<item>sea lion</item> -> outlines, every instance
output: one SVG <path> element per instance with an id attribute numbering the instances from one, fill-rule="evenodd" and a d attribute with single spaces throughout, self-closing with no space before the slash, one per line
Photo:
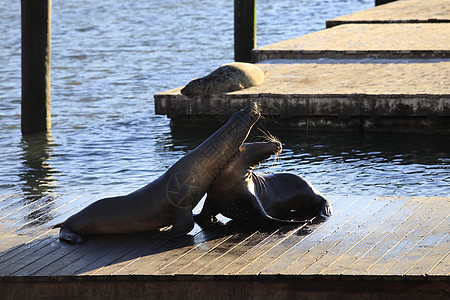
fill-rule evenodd
<path id="1" fill-rule="evenodd" d="M 82 242 L 82 236 L 94 234 L 113 234 L 132 233 L 157 230 L 172 225 L 170 236 L 178 236 L 188 233 L 194 226 L 192 210 L 203 196 L 212 182 L 219 172 L 235 154 L 239 152 L 239 148 L 248 136 L 250 130 L 260 117 L 259 107 L 255 102 L 244 109 L 233 114 L 229 121 L 195 149 L 178 161 L 157 179 L 142 188 L 127 195 L 98 200 L 72 216 L 62 223 L 59 236 L 62 240 L 77 244 Z"/>
<path id="2" fill-rule="evenodd" d="M 252 169 L 271 156 L 281 151 L 281 143 L 277 140 L 272 138 L 270 142 L 246 143 L 241 146 L 239 153 L 234 156 L 207 190 L 207 197 L 201 212 L 193 218 L 198 224 L 207 225 L 216 221 L 215 215 L 219 213 L 236 221 L 260 221 L 282 223 L 305 223 L 305 219 L 309 219 L 315 216 L 327 217 L 332 214 L 331 206 L 327 199 L 321 194 L 305 179 L 297 175 L 289 173 L 280 173 L 265 175 L 254 173 Z M 291 220 L 292 216 L 303 219 L 297 219 Z"/>
<path id="3" fill-rule="evenodd" d="M 253 64 L 247 63 L 236 62 L 223 65 L 206 76 L 204 77 L 195 79 L 188 83 L 181 91 L 182 94 L 191 97 L 203 97 L 211 94 L 229 92 L 239 90 L 253 86 L 260 85 L 264 80 L 266 73 Z"/>

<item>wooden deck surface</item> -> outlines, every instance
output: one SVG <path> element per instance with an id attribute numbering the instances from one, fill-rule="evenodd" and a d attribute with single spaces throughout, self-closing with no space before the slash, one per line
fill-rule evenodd
<path id="1" fill-rule="evenodd" d="M 261 61 L 271 59 L 290 59 L 335 58 L 341 59 L 358 58 L 410 58 L 450 58 L 450 23 L 400 23 L 398 24 L 344 24 L 291 39 L 253 49 L 252 57 L 254 61 Z"/>
<path id="2" fill-rule="evenodd" d="M 438 23 L 450 23 L 450 2 L 447 0 L 398 0 L 382 5 L 376 6 L 372 8 L 327 20 L 326 26 L 330 27 L 342 24 L 357 23 Z"/>
<path id="3" fill-rule="evenodd" d="M 378 198 L 356 197 L 330 197 L 335 214 L 324 222 L 314 221 L 310 224 L 298 226 L 267 227 L 241 227 L 232 222 L 205 229 L 196 226 L 190 234 L 174 239 L 163 239 L 160 233 L 147 233 L 119 236 L 98 236 L 90 238 L 83 245 L 70 245 L 57 240 L 58 230 L 50 228 L 94 200 L 89 197 L 58 197 L 50 196 L 30 198 L 17 196 L 1 197 L 0 238 L 0 292 L 6 293 L 12 285 L 18 286 L 35 283 L 86 281 L 120 278 L 120 281 L 136 281 L 175 280 L 180 284 L 184 275 L 193 281 L 241 278 L 252 278 L 251 282 L 269 278 L 286 283 L 294 277 L 299 279 L 317 278 L 338 281 L 355 281 L 357 277 L 365 282 L 381 282 L 427 284 L 438 284 L 438 298 L 450 291 L 450 198 L 418 197 L 388 197 Z"/>

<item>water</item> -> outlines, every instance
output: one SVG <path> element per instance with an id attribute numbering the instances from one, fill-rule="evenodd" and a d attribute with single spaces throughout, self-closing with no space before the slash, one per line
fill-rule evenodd
<path id="1" fill-rule="evenodd" d="M 94 0 L 69 1 L 53 0 L 52 23 L 52 133 L 22 138 L 20 131 L 20 1 L 0 0 L 2 7 L 0 24 L 0 194 L 80 194 L 107 195 L 128 193 L 153 180 L 208 136 L 209 130 L 170 130 L 168 118 L 154 114 L 153 94 L 183 85 L 193 78 L 204 75 L 224 63 L 233 61 L 233 10 L 232 1 L 199 0 L 195 1 L 174 1 L 132 0 L 128 1 Z M 340 194 L 387 196 L 448 196 L 450 180 L 450 137 L 390 135 L 373 135 L 275 132 L 283 142 L 284 151 L 277 161 L 269 161 L 262 166 L 261 172 L 288 171 L 303 175 L 325 194 Z M 265 45 L 322 29 L 327 19 L 374 6 L 372 0 L 331 1 L 259 0 L 258 5 L 258 45 Z"/>

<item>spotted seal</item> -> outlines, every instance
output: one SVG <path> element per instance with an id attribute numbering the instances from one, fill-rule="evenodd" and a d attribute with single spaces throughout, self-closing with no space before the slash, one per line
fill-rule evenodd
<path id="1" fill-rule="evenodd" d="M 182 94 L 191 97 L 203 97 L 212 94 L 230 92 L 262 84 L 266 75 L 266 73 L 254 64 L 246 63 L 236 62 L 223 65 L 206 76 L 204 77 L 195 79 L 189 82 L 181 91 Z"/>

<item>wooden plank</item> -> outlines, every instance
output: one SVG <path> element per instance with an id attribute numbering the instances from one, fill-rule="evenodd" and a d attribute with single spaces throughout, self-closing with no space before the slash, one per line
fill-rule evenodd
<path id="1" fill-rule="evenodd" d="M 369 207 L 353 217 L 349 221 L 339 228 L 331 235 L 315 247 L 314 247 L 304 256 L 294 264 L 290 266 L 299 273 L 304 275 L 313 274 L 327 274 L 326 270 L 330 266 L 342 255 L 363 238 L 370 232 L 374 230 L 379 224 L 392 216 L 395 212 L 397 208 L 405 204 L 391 197 L 386 198 L 378 198 L 373 201 Z"/>
<path id="2" fill-rule="evenodd" d="M 50 236 L 40 239 L 27 245 L 23 245 L 18 249 L 19 253 L 7 259 L 1 260 L 0 265 L 1 275 L 5 276 L 9 276 L 13 273 L 25 267 L 29 264 L 40 258 L 48 253 L 51 243 L 57 240 L 57 236 Z"/>
<path id="3" fill-rule="evenodd" d="M 156 274 L 166 275 L 171 274 L 193 274 L 231 249 L 238 243 L 244 240 L 253 234 L 251 232 L 237 232 L 232 235 L 228 238 L 214 246 L 209 249 L 195 249 L 195 251 L 191 251 L 188 255 L 184 256 L 183 259 L 178 260 L 176 264 L 173 264 L 168 267 L 161 270 Z"/>
<path id="4" fill-rule="evenodd" d="M 41 205 L 31 202 L 22 206 L 8 214 L 12 220 L 7 227 L 0 228 L 0 238 L 5 234 L 9 234 L 13 232 L 19 233 L 23 232 L 30 233 L 30 228 L 37 227 L 43 227 L 44 225 L 57 224 L 56 219 L 60 219 L 62 216 L 67 217 L 67 213 L 69 210 L 73 212 L 74 208 L 79 208 L 87 202 L 92 200 L 93 198 L 89 196 L 75 196 L 71 195 L 62 197 L 58 196 L 46 197 L 39 198 L 39 202 L 46 202 Z M 45 213 L 42 212 L 43 209 L 46 209 Z M 29 212 L 25 212 L 28 208 Z M 54 206 L 56 207 L 49 208 L 49 207 Z"/>
<path id="5" fill-rule="evenodd" d="M 248 251 L 237 258 L 226 266 L 227 267 L 222 268 L 221 273 L 229 275 L 238 273 L 248 265 L 269 251 L 274 247 L 279 244 L 285 239 L 291 236 L 295 233 L 307 226 L 306 224 L 300 226 L 296 225 L 284 226 L 275 231 L 265 239 Z M 334 197 L 332 196 L 328 198 L 334 210 L 337 206 L 336 204 L 338 200 L 344 202 L 343 197 Z"/>
<path id="6" fill-rule="evenodd" d="M 0 241 L 1 239 L 0 248 L 0 263 L 9 256 L 17 254 L 17 251 L 21 251 L 18 249 L 23 249 L 30 246 L 30 243 L 52 234 L 50 231 L 46 230 L 41 231 L 35 230 L 33 234 L 22 234 L 12 233 L 6 234 L 1 236 Z"/>
<path id="7" fill-rule="evenodd" d="M 359 251 L 365 251 L 358 245 L 365 241 L 369 241 L 369 236 L 377 237 L 377 235 L 386 230 L 389 225 L 382 225 L 384 224 L 397 216 L 401 214 L 401 209 L 404 209 L 404 206 L 408 205 L 408 201 L 398 200 L 398 199 L 391 202 L 380 210 L 374 217 L 365 222 L 350 235 L 345 239 L 344 244 L 340 244 L 339 247 L 335 248 L 330 251 L 316 263 L 320 266 L 318 267 L 314 265 L 307 272 L 312 272 L 316 271 L 321 274 L 334 275 L 338 275 L 349 265 L 357 259 Z M 370 247 L 369 242 L 367 247 Z"/>
<path id="8" fill-rule="evenodd" d="M 394 1 L 391 3 L 378 6 L 346 15 L 337 17 L 326 21 L 326 28 L 342 24 L 355 23 L 424 23 L 428 22 L 432 23 L 437 22 L 443 23 L 450 22 L 450 6 L 448 0 L 429 0 L 425 1 L 421 0 L 410 0 L 406 1 Z"/>
<path id="9" fill-rule="evenodd" d="M 428 205 L 433 206 L 433 211 L 431 211 L 429 215 L 422 214 L 423 210 L 421 210 L 416 214 L 420 214 L 420 218 L 417 218 L 417 223 L 411 225 L 411 230 L 407 232 L 402 230 L 401 235 L 394 235 L 399 238 L 399 239 L 394 246 L 385 252 L 382 257 L 367 270 L 365 274 L 374 275 L 384 274 L 403 257 L 414 248 L 421 239 L 448 217 L 448 213 L 450 206 L 444 206 L 445 201 L 439 201 L 436 197 L 429 200 Z"/>
<path id="10" fill-rule="evenodd" d="M 193 236 L 188 236 L 170 240 L 161 247 L 158 248 L 158 253 L 140 260 L 138 264 L 132 264 L 116 273 L 117 275 L 130 274 L 157 274 L 166 273 L 171 274 L 177 272 L 185 263 L 181 261 L 193 260 L 231 237 L 232 233 L 228 230 L 222 228 L 212 232 L 205 231 L 199 232 Z M 185 258 L 189 256 L 189 260 Z"/>
<path id="11" fill-rule="evenodd" d="M 389 208 L 392 211 L 388 218 L 384 218 L 384 221 L 380 221 L 379 225 L 370 231 L 358 241 L 338 257 L 324 270 L 324 274 L 336 275 L 340 275 L 366 252 L 373 247 L 374 244 L 385 236 L 388 232 L 393 230 L 399 223 L 404 221 L 407 217 L 409 215 L 418 209 L 423 205 L 423 201 L 419 201 L 414 198 L 402 199 L 404 198 L 399 198 L 392 202 Z"/>
<path id="12" fill-rule="evenodd" d="M 334 214 L 325 222 L 312 224 L 304 227 L 294 233 L 287 236 L 278 244 L 239 271 L 238 274 L 258 274 L 267 268 L 272 264 L 275 266 L 273 272 L 277 274 L 277 268 L 281 268 L 285 265 L 286 261 L 279 261 L 279 258 L 288 252 L 297 245 L 312 232 L 319 230 L 328 223 L 334 220 L 347 212 L 351 208 L 361 205 L 368 200 L 361 197 L 357 198 L 343 199 L 345 201 L 338 201 L 333 205 Z"/>
<path id="13" fill-rule="evenodd" d="M 412 211 L 401 210 L 397 214 L 403 216 L 396 220 L 395 216 L 389 220 L 388 227 L 380 232 L 379 238 L 369 238 L 370 246 L 366 247 L 364 253 L 351 263 L 342 273 L 348 275 L 363 274 L 385 255 L 389 250 L 393 248 L 404 235 L 414 229 L 417 223 L 434 211 L 435 206 L 431 205 L 427 205 L 430 198 L 423 198 L 415 197 L 411 199 L 410 204 L 417 202 L 418 208 Z M 395 223 L 391 223 L 391 221 L 398 221 Z"/>
<path id="14" fill-rule="evenodd" d="M 448 256 L 450 244 L 450 233 L 449 233 L 440 241 L 426 254 L 411 268 L 407 271 L 406 276 L 418 275 L 422 275 L 430 274 L 431 270 L 443 260 L 447 256 Z"/>
<path id="15" fill-rule="evenodd" d="M 308 59 L 329 58 L 338 59 L 383 58 L 387 59 L 414 58 L 450 58 L 450 46 L 448 42 L 450 38 L 450 31 L 447 23 L 428 23 L 418 24 L 400 23 L 398 24 L 346 24 L 311 33 L 306 35 L 257 48 L 253 50 L 253 56 L 255 61 L 279 59 Z M 354 41 L 357 36 L 357 42 Z"/>
<path id="16" fill-rule="evenodd" d="M 17 233 L 29 233 L 29 229 L 35 227 L 41 227 L 45 224 L 52 220 L 54 216 L 54 211 L 59 207 L 54 208 L 55 205 L 59 196 L 47 196 L 31 201 L 27 200 L 23 200 L 18 203 L 27 201 L 27 204 L 22 204 L 18 209 L 11 211 L 8 215 L 11 220 L 7 226 L 0 228 L 0 239 L 2 234 Z"/>
<path id="17" fill-rule="evenodd" d="M 167 238 L 162 235 L 156 238 L 160 240 L 148 253 L 135 262 L 129 264 L 113 273 L 115 275 L 155 274 L 152 272 L 147 272 L 145 268 L 150 268 L 156 263 L 169 263 L 176 258 L 180 251 L 189 251 L 195 244 L 194 240 L 201 239 L 201 231 L 200 227 L 196 225 L 192 231 L 187 235 L 174 238 Z M 164 262 L 160 260 L 163 255 L 167 256 Z M 146 248 L 150 250 L 150 246 Z M 137 246 L 141 248 L 141 245 Z"/>
<path id="18" fill-rule="evenodd" d="M 315 262 L 324 255 L 332 248 L 341 242 L 348 234 L 356 229 L 360 225 L 362 220 L 369 218 L 386 204 L 375 199 L 360 209 L 348 214 L 345 219 L 337 223 L 324 226 L 323 230 L 330 232 L 326 235 L 322 234 L 318 235 L 314 232 L 293 249 L 289 257 L 293 259 L 287 267 L 280 272 L 286 274 L 300 274 L 313 263 Z"/>
<path id="19" fill-rule="evenodd" d="M 40 204 L 46 200 L 51 196 L 27 196 L 23 197 L 19 197 L 11 199 L 16 201 L 10 201 L 9 205 L 5 206 L 2 210 L 5 211 L 0 217 L 1 220 L 6 220 L 8 216 L 9 217 L 13 215 L 16 215 L 22 217 L 26 215 L 27 214 L 26 209 L 33 205 L 36 206 Z"/>
<path id="20" fill-rule="evenodd" d="M 55 218 L 33 229 L 28 229 L 28 232 L 24 235 L 19 235 L 16 233 L 2 233 L 0 237 L 2 240 L 2 252 L 0 256 L 0 266 L 4 263 L 9 264 L 18 261 L 23 257 L 27 256 L 35 250 L 45 246 L 51 242 L 50 236 L 54 235 L 58 230 L 43 225 L 49 225 L 55 221 Z M 86 197 L 77 197 L 71 196 L 66 198 L 64 197 L 61 199 L 68 199 L 68 202 L 63 201 L 56 211 L 52 212 L 58 218 L 62 218 L 63 220 L 69 216 L 80 206 L 87 202 L 92 201 L 92 197 L 84 196 Z M 3 237 L 7 237 L 4 244 L 3 243 Z"/>
<path id="21" fill-rule="evenodd" d="M 0 211 L 6 211 L 5 207 L 6 207 L 12 203 L 14 203 L 18 200 L 15 199 L 21 199 L 24 197 L 22 196 L 14 195 L 10 195 L 8 196 L 1 196 L 1 200 L 2 199 L 0 203 Z M 4 213 L 0 214 L 3 215 L 3 214 Z"/>
<path id="22" fill-rule="evenodd" d="M 276 262 L 271 264 L 260 273 L 265 274 L 287 274 L 286 269 L 300 257 L 304 255 L 306 251 L 316 244 L 320 242 L 334 232 L 338 228 L 347 222 L 349 218 L 367 208 L 373 200 L 371 201 L 361 197 L 361 198 L 340 214 L 333 217 L 326 222 L 320 227 L 304 238 L 277 258 Z"/>
<path id="23" fill-rule="evenodd" d="M 223 268 L 224 268 L 257 245 L 264 240 L 269 236 L 273 235 L 273 233 L 277 231 L 277 228 L 273 227 L 261 229 L 253 233 L 249 237 L 237 244 L 232 247 L 227 251 L 221 255 L 210 261 L 199 269 L 198 270 L 192 269 L 194 274 L 207 275 L 223 274 Z M 184 271 L 186 272 L 190 270 L 189 269 Z"/>
<path id="24" fill-rule="evenodd" d="M 0 238 L 3 241 L 10 241 L 7 243 L 2 243 L 0 247 L 1 251 L 3 251 L 0 257 L 10 251 L 11 251 L 20 246 L 21 243 L 26 244 L 49 234 L 53 234 L 51 227 L 56 224 L 59 223 L 58 220 L 64 221 L 69 216 L 74 213 L 75 210 L 87 202 L 92 201 L 92 197 L 88 196 L 66 196 L 56 199 L 61 201 L 62 204 L 50 212 L 53 217 L 43 221 L 39 222 L 39 226 L 34 228 L 29 228 L 16 229 L 12 228 L 5 231 L 0 231 Z M 13 241 L 15 236 L 18 241 Z M 17 216 L 12 217 L 17 219 Z"/>
<path id="25" fill-rule="evenodd" d="M 4 272 L 9 276 L 29 276 L 38 271 L 45 266 L 53 263 L 54 261 L 59 259 L 66 254 L 74 251 L 73 245 L 70 245 L 66 243 L 59 241 L 57 236 L 55 235 L 48 239 L 48 243 L 47 243 L 41 247 L 35 249 L 31 254 L 21 258 L 21 259 L 13 264 L 5 268 Z"/>
<path id="26" fill-rule="evenodd" d="M 444 220 L 434 228 L 416 244 L 414 248 L 409 251 L 406 255 L 387 271 L 383 275 L 405 275 L 410 270 L 425 256 L 435 247 L 449 235 L 450 230 L 450 226 L 448 217 Z M 450 245 L 448 245 L 448 251 L 450 251 Z"/>
<path id="27" fill-rule="evenodd" d="M 449 276 L 450 274 L 450 251 L 447 251 L 447 253 L 445 257 L 430 271 L 429 270 L 428 275 L 435 275 L 433 276 L 442 275 Z"/>
<path id="28" fill-rule="evenodd" d="M 47 274 L 55 276 L 63 276 L 78 275 L 86 273 L 90 271 L 94 271 L 111 263 L 120 259 L 121 256 L 134 250 L 139 242 L 142 247 L 147 247 L 152 245 L 152 241 L 158 233 L 155 232 L 151 233 L 146 233 L 130 235 L 98 236 L 92 237 L 87 244 L 78 245 L 74 245 L 74 251 L 64 255 L 58 260 L 33 275 L 43 275 Z"/>

